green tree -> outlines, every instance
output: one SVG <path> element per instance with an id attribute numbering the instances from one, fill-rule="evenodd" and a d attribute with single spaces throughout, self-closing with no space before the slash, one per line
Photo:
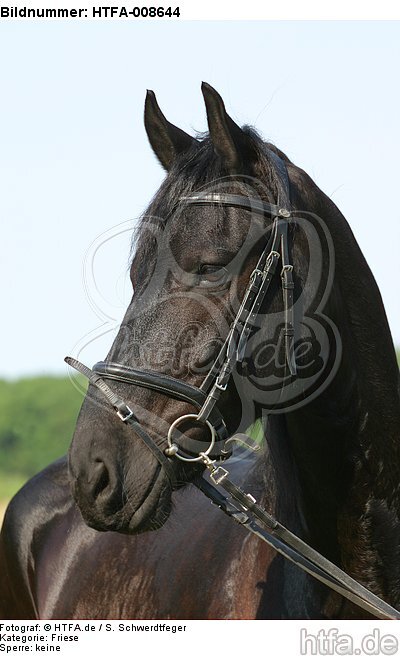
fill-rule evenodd
<path id="1" fill-rule="evenodd" d="M 80 378 L 38 377 L 22 379 L 15 382 L 0 380 L 0 499 L 9 496 L 10 490 L 42 469 L 52 461 L 66 453 L 72 437 L 76 420 L 83 398 L 86 386 Z"/>

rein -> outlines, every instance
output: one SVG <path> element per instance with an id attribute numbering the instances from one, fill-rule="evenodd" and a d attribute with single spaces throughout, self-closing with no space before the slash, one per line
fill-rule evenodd
<path id="1" fill-rule="evenodd" d="M 273 219 L 272 234 L 251 275 L 243 300 L 225 341 L 210 371 L 199 388 L 161 373 L 135 369 L 111 362 L 99 362 L 91 369 L 71 357 L 66 357 L 64 361 L 82 374 L 102 393 L 124 423 L 131 427 L 158 461 L 168 477 L 173 489 L 178 487 L 173 458 L 189 463 L 200 463 L 207 468 L 213 485 L 201 476 L 195 478 L 192 483 L 226 514 L 264 541 L 290 561 L 327 586 L 379 619 L 400 619 L 400 612 L 371 592 L 295 535 L 257 504 L 256 500 L 230 480 L 228 471 L 214 461 L 227 459 L 232 454 L 229 442 L 236 440 L 235 436 L 230 438 L 222 415 L 216 404 L 225 391 L 235 366 L 244 358 L 246 346 L 279 262 L 281 263 L 281 278 L 284 313 L 284 340 L 286 361 L 290 376 L 296 376 L 296 364 L 294 354 L 293 266 L 289 260 L 288 227 L 291 215 L 289 196 L 290 187 L 285 163 L 270 150 L 270 156 L 278 173 L 278 204 L 274 205 L 255 199 L 233 194 L 194 194 L 181 198 L 183 202 L 193 205 L 223 205 L 243 208 Z M 106 384 L 105 379 L 131 384 L 160 392 L 172 398 L 189 403 L 196 409 L 196 413 L 180 416 L 170 426 L 167 437 L 168 448 L 161 450 L 143 428 L 128 405 Z M 210 433 L 209 446 L 195 456 L 183 455 L 173 438 L 178 425 L 190 419 L 206 426 Z M 229 496 L 222 494 L 216 487 L 222 488 Z"/>

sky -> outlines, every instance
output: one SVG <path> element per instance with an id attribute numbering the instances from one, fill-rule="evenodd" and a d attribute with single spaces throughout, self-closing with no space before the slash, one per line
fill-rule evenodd
<path id="1" fill-rule="evenodd" d="M 154 90 L 168 119 L 190 133 L 207 129 L 200 87 L 203 79 L 219 90 L 232 117 L 240 124 L 250 123 L 310 174 L 318 185 L 333 199 L 348 220 L 381 289 L 395 342 L 400 346 L 399 265 L 400 210 L 396 202 L 398 183 L 398 154 L 400 150 L 398 63 L 400 59 L 400 24 L 395 22 L 157 22 L 70 22 L 0 23 L 0 91 L 0 195 L 2 312 L 0 377 L 11 378 L 40 374 L 66 374 L 65 355 L 73 352 L 89 365 L 105 357 L 131 295 L 127 274 L 132 228 L 158 188 L 164 175 L 148 144 L 143 125 L 143 105 L 147 87 Z"/>

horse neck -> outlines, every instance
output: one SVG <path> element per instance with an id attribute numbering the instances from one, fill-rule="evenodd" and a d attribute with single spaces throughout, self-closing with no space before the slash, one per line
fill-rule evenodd
<path id="1" fill-rule="evenodd" d="M 393 473 L 397 481 L 400 458 L 400 433 L 399 371 L 392 339 L 382 299 L 375 280 L 347 222 L 332 202 L 321 194 L 325 213 L 325 220 L 330 230 L 335 247 L 336 268 L 334 285 L 325 311 L 338 328 L 343 351 L 339 370 L 330 388 L 305 410 L 312 414 L 325 415 L 325 428 L 329 430 L 329 424 L 333 424 L 335 433 L 341 432 L 348 433 L 354 448 L 359 447 L 375 478 L 374 487 L 383 496 L 392 491 Z M 386 476 L 381 476 L 383 469 Z"/>
<path id="2" fill-rule="evenodd" d="M 351 574 L 394 602 L 400 602 L 400 592 L 391 584 L 399 575 L 399 565 L 393 566 L 393 572 L 385 571 L 381 562 L 400 563 L 399 543 L 400 533 L 400 486 L 398 482 L 400 463 L 400 417 L 398 387 L 398 369 L 392 340 L 380 294 L 372 274 L 345 220 L 330 200 L 325 198 L 324 211 L 335 244 L 336 258 L 335 284 L 325 311 L 339 329 L 343 348 L 341 363 L 334 379 L 323 393 L 307 405 L 285 416 L 288 438 L 301 485 L 306 520 L 311 539 L 317 548 L 347 569 Z"/>

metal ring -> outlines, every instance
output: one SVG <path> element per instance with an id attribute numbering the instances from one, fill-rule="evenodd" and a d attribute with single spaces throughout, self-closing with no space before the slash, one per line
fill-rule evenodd
<path id="1" fill-rule="evenodd" d="M 180 417 L 179 417 L 171 424 L 168 432 L 167 439 L 169 449 L 173 448 L 173 446 L 178 446 L 173 443 L 172 438 L 172 434 L 175 428 L 183 421 L 189 419 L 193 419 L 198 421 L 198 414 L 186 414 Z M 210 453 L 215 444 L 216 433 L 215 429 L 211 423 L 207 420 L 201 422 L 208 426 L 211 435 L 211 439 L 210 444 L 206 451 L 202 452 L 206 456 Z M 188 457 L 182 456 L 177 452 L 175 452 L 174 456 L 182 461 L 187 462 L 192 462 L 199 461 L 203 460 L 203 456 L 193 457 Z"/>

